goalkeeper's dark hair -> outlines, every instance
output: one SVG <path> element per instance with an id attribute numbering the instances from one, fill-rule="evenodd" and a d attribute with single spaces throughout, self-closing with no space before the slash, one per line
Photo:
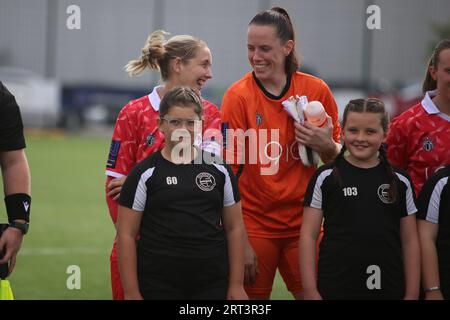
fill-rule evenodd
<path id="1" fill-rule="evenodd" d="M 293 26 L 292 21 L 286 9 L 279 7 L 274 7 L 269 10 L 263 11 L 257 14 L 251 21 L 248 25 L 252 25 L 267 26 L 265 25 L 273 26 L 276 30 L 277 37 L 282 43 L 286 43 L 287 41 L 291 40 L 295 43 L 295 29 Z M 293 49 L 290 53 L 285 59 L 285 71 L 287 75 L 290 75 L 297 71 L 299 67 L 299 59 L 294 45 Z"/>

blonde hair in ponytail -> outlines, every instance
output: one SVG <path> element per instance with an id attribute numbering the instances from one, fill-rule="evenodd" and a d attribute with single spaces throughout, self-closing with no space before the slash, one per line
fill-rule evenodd
<path id="1" fill-rule="evenodd" d="M 165 37 L 170 34 L 162 30 L 157 30 L 150 34 L 145 43 L 145 46 L 141 50 L 141 55 L 139 59 L 129 61 L 125 68 L 126 72 L 131 76 L 135 76 L 140 74 L 147 68 L 155 70 L 159 70 L 159 65 L 158 60 L 163 59 L 165 51 L 164 47 Z"/>
<path id="2" fill-rule="evenodd" d="M 125 70 L 132 76 L 138 75 L 144 71 L 147 68 L 160 71 L 162 80 L 164 81 L 168 80 L 170 73 L 170 59 L 180 58 L 184 63 L 189 60 L 195 57 L 198 48 L 207 46 L 205 42 L 195 37 L 188 35 L 178 35 L 173 37 L 166 41 L 166 36 L 170 34 L 162 30 L 156 30 L 148 38 L 144 46 L 141 50 L 141 57 L 136 60 L 132 60 L 125 66 Z"/>

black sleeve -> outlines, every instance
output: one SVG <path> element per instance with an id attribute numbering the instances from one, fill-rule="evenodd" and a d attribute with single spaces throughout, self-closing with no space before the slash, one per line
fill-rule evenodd
<path id="1" fill-rule="evenodd" d="M 144 211 L 147 195 L 147 187 L 146 182 L 151 176 L 153 172 L 154 168 L 152 168 L 145 170 L 144 163 L 145 162 L 141 162 L 133 168 L 133 169 L 127 177 L 123 186 L 122 187 L 119 200 L 119 204 L 123 206 L 134 210 L 143 212 Z"/>
<path id="2" fill-rule="evenodd" d="M 241 200 L 240 195 L 238 188 L 237 180 L 231 168 L 228 164 L 224 164 L 224 168 L 225 167 L 228 174 L 226 177 L 225 181 L 224 192 L 224 206 L 230 206 L 240 201 Z"/>
<path id="3" fill-rule="evenodd" d="M 400 207 L 400 218 L 406 217 L 412 214 L 417 214 L 418 209 L 417 208 L 417 202 L 415 193 L 412 181 L 408 173 L 404 170 L 400 168 L 393 167 L 394 173 L 395 171 L 395 175 L 397 182 L 401 185 L 396 189 L 400 192 L 398 196 L 402 198 L 398 199 Z"/>
<path id="4" fill-rule="evenodd" d="M 308 185 L 305 195 L 304 200 L 304 206 L 323 210 L 323 202 L 322 187 L 326 178 L 331 177 L 333 168 L 331 165 L 323 165 L 317 170 L 311 178 Z"/>
<path id="5" fill-rule="evenodd" d="M 438 171 L 432 176 L 428 179 L 422 188 L 418 198 L 418 206 L 419 212 L 417 216 L 418 219 L 425 220 L 429 221 L 433 223 L 439 223 L 439 217 L 440 205 L 444 188 L 448 187 L 448 181 L 450 170 L 450 165 Z"/>
<path id="6" fill-rule="evenodd" d="M 13 95 L 8 91 L 4 85 L 0 82 L 0 151 L 6 151 L 19 150 L 25 148 L 25 141 L 23 133 L 23 125 L 19 107 Z"/>

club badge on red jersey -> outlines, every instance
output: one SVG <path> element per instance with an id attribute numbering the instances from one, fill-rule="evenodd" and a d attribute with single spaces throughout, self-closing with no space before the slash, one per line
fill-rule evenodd
<path id="1" fill-rule="evenodd" d="M 155 142 L 155 135 L 153 134 L 151 134 L 146 137 L 146 142 L 147 146 L 152 146 Z"/>
<path id="2" fill-rule="evenodd" d="M 430 138 L 428 137 L 424 140 L 423 145 L 423 150 L 424 150 L 428 152 L 432 150 L 434 146 L 434 145 Z"/>

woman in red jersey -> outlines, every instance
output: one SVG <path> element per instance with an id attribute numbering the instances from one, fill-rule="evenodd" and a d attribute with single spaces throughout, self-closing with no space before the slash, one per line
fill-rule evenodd
<path id="1" fill-rule="evenodd" d="M 444 166 L 450 164 L 450 43 L 450 39 L 444 39 L 437 44 L 431 56 L 423 85 L 424 97 L 422 101 L 397 117 L 392 123 L 387 140 L 388 152 L 388 157 L 393 166 L 397 166 L 407 171 L 412 179 L 416 193 L 418 194 L 426 180 L 433 175 L 435 171 Z"/>
<path id="2" fill-rule="evenodd" d="M 120 112 L 117 119 L 112 139 L 111 146 L 106 167 L 106 198 L 110 215 L 116 226 L 117 220 L 118 200 L 122 186 L 126 177 L 136 164 L 148 156 L 164 147 L 164 136 L 158 128 L 157 123 L 160 101 L 169 90 L 176 86 L 184 85 L 190 87 L 199 93 L 205 84 L 212 76 L 211 68 L 212 62 L 211 52 L 204 41 L 189 35 L 178 35 L 166 40 L 167 33 L 159 29 L 150 35 L 141 51 L 140 59 L 130 61 L 125 68 L 130 75 L 137 75 L 147 69 L 159 70 L 163 84 L 154 88 L 152 92 L 148 95 L 129 102 Z M 220 124 L 220 116 L 217 106 L 203 98 L 203 137 L 214 136 L 214 132 L 219 132 Z M 116 240 L 114 244 L 110 258 L 113 299 L 120 300 L 124 298 L 117 264 Z M 211 150 L 219 150 L 218 144 L 211 139 L 207 141 L 196 141 Z"/>
<path id="3" fill-rule="evenodd" d="M 248 60 L 253 70 L 232 85 L 225 93 L 222 103 L 222 129 L 224 136 L 224 154 L 237 176 L 242 201 L 244 220 L 250 243 L 247 247 L 245 277 L 247 294 L 253 299 L 269 299 L 275 274 L 278 268 L 290 292 L 299 300 L 302 296 L 298 257 L 298 237 L 300 228 L 304 196 L 308 182 L 317 167 L 305 167 L 298 156 L 298 143 L 308 146 L 319 153 L 324 162 L 330 161 L 338 154 L 340 129 L 336 104 L 329 88 L 323 80 L 297 71 L 299 66 L 295 50 L 294 30 L 289 15 L 284 9 L 276 7 L 256 15 L 249 24 L 247 35 Z M 322 128 L 307 124 L 302 125 L 295 123 L 283 109 L 282 102 L 297 95 L 304 96 L 310 101 L 317 100 L 323 104 L 329 117 L 326 125 Z M 238 135 L 243 132 L 244 140 L 239 141 Z M 237 136 L 238 142 L 233 141 Z"/>

